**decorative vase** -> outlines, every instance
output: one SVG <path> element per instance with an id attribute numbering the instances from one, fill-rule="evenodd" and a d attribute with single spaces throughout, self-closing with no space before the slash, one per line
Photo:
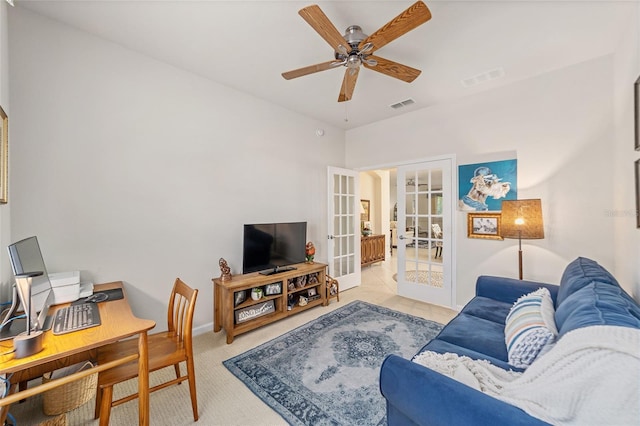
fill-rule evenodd
<path id="1" fill-rule="evenodd" d="M 263 294 L 263 290 L 260 288 L 253 288 L 251 292 L 251 298 L 256 301 L 261 299 Z"/>

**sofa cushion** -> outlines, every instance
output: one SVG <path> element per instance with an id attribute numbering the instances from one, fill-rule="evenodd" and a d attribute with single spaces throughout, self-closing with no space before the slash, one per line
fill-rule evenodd
<path id="1" fill-rule="evenodd" d="M 556 310 L 555 319 L 561 337 L 569 331 L 583 327 L 597 325 L 610 325 L 640 328 L 640 306 L 618 286 L 613 286 L 609 283 L 594 282 L 569 295 L 566 299 Z"/>
<path id="2" fill-rule="evenodd" d="M 462 312 L 466 314 L 498 323 L 504 325 L 505 323 L 505 319 L 513 305 L 512 303 L 501 302 L 490 298 L 480 296 L 476 296 L 465 306 Z"/>
<path id="3" fill-rule="evenodd" d="M 447 325 L 436 338 L 486 355 L 506 362 L 508 358 L 505 344 L 504 343 L 504 325 L 488 320 L 461 313 L 451 321 Z"/>
<path id="4" fill-rule="evenodd" d="M 510 364 L 520 368 L 526 368 L 533 362 L 544 347 L 554 342 L 557 332 L 554 317 L 553 301 L 547 288 L 540 289 L 523 296 L 516 301 L 506 318 L 505 331 L 505 340 Z"/>
<path id="5" fill-rule="evenodd" d="M 566 267 L 561 279 L 556 302 L 556 310 L 568 296 L 593 282 L 599 282 L 610 285 L 619 286 L 617 280 L 604 268 L 596 262 L 590 259 L 582 257 L 578 257 Z"/>

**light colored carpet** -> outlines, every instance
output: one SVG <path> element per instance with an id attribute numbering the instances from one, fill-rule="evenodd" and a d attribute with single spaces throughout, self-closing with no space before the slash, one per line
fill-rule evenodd
<path id="1" fill-rule="evenodd" d="M 380 367 L 386 355 L 395 354 L 409 359 L 441 330 L 441 324 L 360 301 L 355 301 L 260 346 L 224 362 L 225 366 L 262 400 L 280 413 L 289 424 L 297 426 L 314 425 L 381 425 L 386 423 L 386 406 L 378 385 Z"/>

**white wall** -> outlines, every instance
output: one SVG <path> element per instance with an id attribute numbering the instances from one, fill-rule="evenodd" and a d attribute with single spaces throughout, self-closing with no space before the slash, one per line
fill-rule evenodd
<path id="1" fill-rule="evenodd" d="M 12 124 L 12 117 L 9 99 L 9 55 L 8 8 L 10 7 L 5 1 L 0 1 L 0 105 L 8 116 L 10 124 Z M 0 247 L 6 247 L 11 243 L 10 226 L 10 208 L 8 204 L 0 205 Z M 12 273 L 9 261 L 8 256 L 0 256 L 0 282 L 5 284 L 0 286 L 0 300 L 7 300 L 10 296 L 8 284 L 12 277 Z M 9 126 L 10 138 L 11 141 L 11 126 Z"/>
<path id="2" fill-rule="evenodd" d="M 640 229 L 636 229 L 636 215 L 640 212 L 636 210 L 635 190 L 634 161 L 640 158 L 640 152 L 634 151 L 634 108 L 633 85 L 640 75 L 640 2 L 636 2 L 635 20 L 622 37 L 614 59 L 615 68 L 614 83 L 614 113 L 615 135 L 614 143 L 615 161 L 613 171 L 615 186 L 614 196 L 616 209 L 612 211 L 612 218 L 615 224 L 614 231 L 615 254 L 614 259 L 616 275 L 618 279 L 632 285 L 635 298 L 640 301 L 640 263 L 637 258 L 640 251 Z"/>
<path id="3" fill-rule="evenodd" d="M 614 207 L 613 99 L 613 61 L 611 57 L 602 57 L 504 87 L 348 131 L 346 152 L 347 167 L 361 168 L 451 154 L 467 159 L 484 158 L 487 153 L 517 151 L 519 198 L 542 198 L 546 235 L 544 240 L 532 240 L 523 242 L 525 279 L 558 282 L 565 265 L 579 255 L 593 258 L 612 271 L 614 266 L 614 220 L 605 213 Z M 457 304 L 465 304 L 474 294 L 474 283 L 479 274 L 488 274 L 517 277 L 517 240 L 492 241 L 466 238 L 466 213 L 456 211 L 457 235 Z M 629 288 L 629 281 L 621 283 Z"/>
<path id="4" fill-rule="evenodd" d="M 243 223 L 286 221 L 308 221 L 308 238 L 316 244 L 318 261 L 326 260 L 326 165 L 344 166 L 344 132 L 125 49 L 17 7 L 10 10 L 12 126 L 11 182 L 12 236 L 14 240 L 37 234 L 50 272 L 80 269 L 84 277 L 98 283 L 123 279 L 137 316 L 155 319 L 159 328 L 166 328 L 166 305 L 174 278 L 179 277 L 200 290 L 195 319 L 196 326 L 212 323 L 212 278 L 219 276 L 218 258 L 225 257 L 235 274 L 241 272 Z M 314 134 L 318 126 L 326 130 L 322 139 Z"/>

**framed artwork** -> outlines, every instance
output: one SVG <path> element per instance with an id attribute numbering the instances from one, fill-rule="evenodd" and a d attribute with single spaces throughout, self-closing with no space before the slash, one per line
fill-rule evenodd
<path id="1" fill-rule="evenodd" d="M 278 295 L 282 293 L 282 282 L 277 282 L 275 283 L 267 284 L 265 287 L 265 295 L 268 296 L 274 295 Z"/>
<path id="2" fill-rule="evenodd" d="M 0 119 L 2 123 L 2 128 L 0 132 L 0 203 L 5 205 L 8 201 L 8 118 L 1 106 L 0 108 Z"/>
<path id="3" fill-rule="evenodd" d="M 361 200 L 361 221 L 369 221 L 370 219 L 370 201 L 368 200 Z"/>
<path id="4" fill-rule="evenodd" d="M 268 301 L 236 310 L 234 311 L 235 315 L 235 323 L 240 324 L 249 320 L 275 312 L 275 305 L 274 300 L 268 300 Z"/>
<path id="5" fill-rule="evenodd" d="M 639 76 L 634 85 L 634 122 L 635 144 L 635 150 L 640 152 L 640 78 Z"/>
<path id="6" fill-rule="evenodd" d="M 317 295 L 317 292 L 315 286 L 314 288 L 310 288 L 307 293 L 308 293 L 308 297 L 313 297 Z"/>
<path id="7" fill-rule="evenodd" d="M 241 290 L 234 293 L 234 307 L 236 307 L 242 303 L 246 300 L 246 292 L 245 290 Z"/>
<path id="8" fill-rule="evenodd" d="M 635 161 L 635 182 L 636 204 L 636 212 L 635 210 L 636 218 L 636 225 L 640 230 L 640 159 Z"/>
<path id="9" fill-rule="evenodd" d="M 501 211 L 502 200 L 517 200 L 517 159 L 462 165 L 458 166 L 458 210 L 467 211 Z"/>
<path id="10" fill-rule="evenodd" d="M 501 215 L 498 213 L 490 213 L 472 212 L 468 214 L 467 226 L 468 228 L 468 238 L 504 240 L 501 234 Z"/>

